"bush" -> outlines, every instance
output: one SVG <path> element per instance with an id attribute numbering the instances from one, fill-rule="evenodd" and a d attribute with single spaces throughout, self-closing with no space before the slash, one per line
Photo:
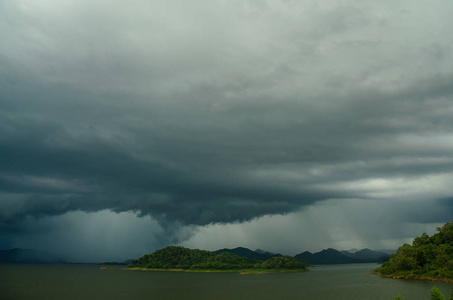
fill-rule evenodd
<path id="1" fill-rule="evenodd" d="M 394 300 L 402 300 L 402 295 L 400 293 L 394 298 L 392 299 Z"/>
<path id="2" fill-rule="evenodd" d="M 441 293 L 437 287 L 433 287 L 431 290 L 431 300 L 445 300 L 444 296 Z"/>

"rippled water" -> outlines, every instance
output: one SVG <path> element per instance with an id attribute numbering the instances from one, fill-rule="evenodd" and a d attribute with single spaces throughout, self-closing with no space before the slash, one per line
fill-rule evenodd
<path id="1" fill-rule="evenodd" d="M 453 284 L 410 280 L 383 279 L 376 275 L 367 274 L 377 265 L 371 264 L 356 264 L 353 265 L 319 266 L 312 268 L 311 272 L 297 273 L 242 275 L 234 273 L 195 273 L 149 272 L 118 270 L 100 270 L 99 266 L 89 265 L 0 265 L 0 299 L 150 299 L 304 299 L 317 300 L 336 299 L 343 300 L 392 299 L 399 291 L 408 300 L 430 300 L 430 289 L 436 285 L 447 298 L 453 288 Z"/>

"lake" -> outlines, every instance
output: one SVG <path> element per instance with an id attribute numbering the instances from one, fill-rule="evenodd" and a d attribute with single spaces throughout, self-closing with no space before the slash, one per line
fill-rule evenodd
<path id="1" fill-rule="evenodd" d="M 149 272 L 118 270 L 100 270 L 100 266 L 94 265 L 0 265 L 0 300 L 17 299 L 183 299 L 307 299 L 314 300 L 321 299 L 356 300 L 379 299 L 392 300 L 400 291 L 406 300 L 430 300 L 430 288 L 436 285 L 447 298 L 453 288 L 453 284 L 434 282 L 410 280 L 387 279 L 366 273 L 378 266 L 375 264 L 354 264 L 350 265 L 318 266 L 312 268 L 309 272 L 295 273 L 240 275 L 236 273 L 194 273 L 172 272 Z"/>

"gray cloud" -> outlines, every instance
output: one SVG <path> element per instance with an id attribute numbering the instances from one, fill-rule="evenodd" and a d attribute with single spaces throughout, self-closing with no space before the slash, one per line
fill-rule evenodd
<path id="1" fill-rule="evenodd" d="M 116 1 L 80 2 L 66 1 L 56 4 L 44 1 L 0 2 L 0 32 L 4 38 L 0 51 L 0 209 L 0 230 L 4 236 L 26 231 L 25 219 L 57 216 L 76 211 L 97 212 L 107 210 L 153 216 L 165 228 L 249 221 L 267 215 L 292 213 L 330 199 L 360 199 L 382 203 L 388 209 L 398 208 L 405 222 L 437 223 L 446 219 L 435 206 L 424 205 L 424 216 L 406 207 L 406 201 L 417 203 L 442 203 L 447 207 L 451 196 L 449 187 L 453 173 L 453 101 L 453 42 L 448 37 L 453 21 L 450 6 L 440 2 L 427 5 L 423 1 L 394 3 L 391 10 L 386 5 L 369 1 L 317 4 L 288 1 L 251 3 L 242 1 L 225 3 L 134 1 L 126 5 Z"/>

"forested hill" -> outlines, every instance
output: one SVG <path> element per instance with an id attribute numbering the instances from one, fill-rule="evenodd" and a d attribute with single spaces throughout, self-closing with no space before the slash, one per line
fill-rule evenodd
<path id="1" fill-rule="evenodd" d="M 236 254 L 240 256 L 246 257 L 251 259 L 266 260 L 273 257 L 280 257 L 283 255 L 279 254 L 274 254 L 266 251 L 258 250 L 261 252 L 255 251 L 253 251 L 247 248 L 239 247 L 232 249 L 226 249 L 226 248 L 215 251 L 215 252 L 219 254 L 221 253 L 228 252 Z"/>
<path id="2" fill-rule="evenodd" d="M 221 268 L 253 267 L 259 263 L 273 258 L 286 257 L 279 260 L 288 262 L 288 257 L 261 250 L 254 251 L 246 248 L 240 247 L 232 249 L 221 249 L 213 252 L 209 251 L 194 249 L 189 249 L 182 247 L 171 246 L 166 248 L 159 250 L 154 253 L 143 256 L 132 263 L 131 266 L 151 268 L 163 268 L 184 269 L 197 268 L 207 261 L 211 264 L 215 261 L 220 259 L 230 267 L 222 265 Z M 316 253 L 304 252 L 295 256 L 296 261 L 303 261 L 310 265 L 325 264 L 339 264 L 358 263 L 381 262 L 389 259 L 389 255 L 383 252 L 366 249 L 354 252 L 342 251 L 342 252 L 330 248 Z M 222 254 L 224 256 L 217 257 L 215 256 Z M 232 267 L 235 263 L 237 267 Z"/>
<path id="3" fill-rule="evenodd" d="M 290 270 L 306 270 L 307 263 L 294 257 L 284 256 L 271 258 L 265 261 L 239 256 L 233 253 L 227 252 L 219 253 L 196 249 L 190 249 L 178 246 L 170 246 L 163 249 L 158 250 L 151 254 L 146 255 L 132 262 L 129 267 L 134 268 L 157 269 L 207 270 L 233 270 L 256 269 L 271 270 L 269 269 Z"/>
<path id="4" fill-rule="evenodd" d="M 391 256 L 390 260 L 382 264 L 381 268 L 374 270 L 382 276 L 386 277 L 423 279 L 438 280 L 453 281 L 453 222 L 445 224 L 442 228 L 437 228 L 437 233 L 430 237 L 425 233 L 413 240 L 412 245 L 405 244 L 398 248 L 397 252 Z"/>
<path id="5" fill-rule="evenodd" d="M 294 257 L 308 261 L 311 264 L 341 264 L 358 263 L 363 262 L 359 260 L 351 257 L 349 257 L 337 250 L 330 248 L 313 254 L 307 251 L 299 254 Z"/>
<path id="6" fill-rule="evenodd" d="M 368 249 L 364 249 L 357 251 L 353 253 L 346 251 L 341 252 L 335 249 L 329 248 L 319 252 L 313 253 L 306 251 L 295 256 L 297 258 L 304 260 L 313 265 L 328 264 L 340 264 L 361 263 L 382 262 L 387 260 L 391 257 L 388 254 L 380 251 L 375 251 Z"/>

